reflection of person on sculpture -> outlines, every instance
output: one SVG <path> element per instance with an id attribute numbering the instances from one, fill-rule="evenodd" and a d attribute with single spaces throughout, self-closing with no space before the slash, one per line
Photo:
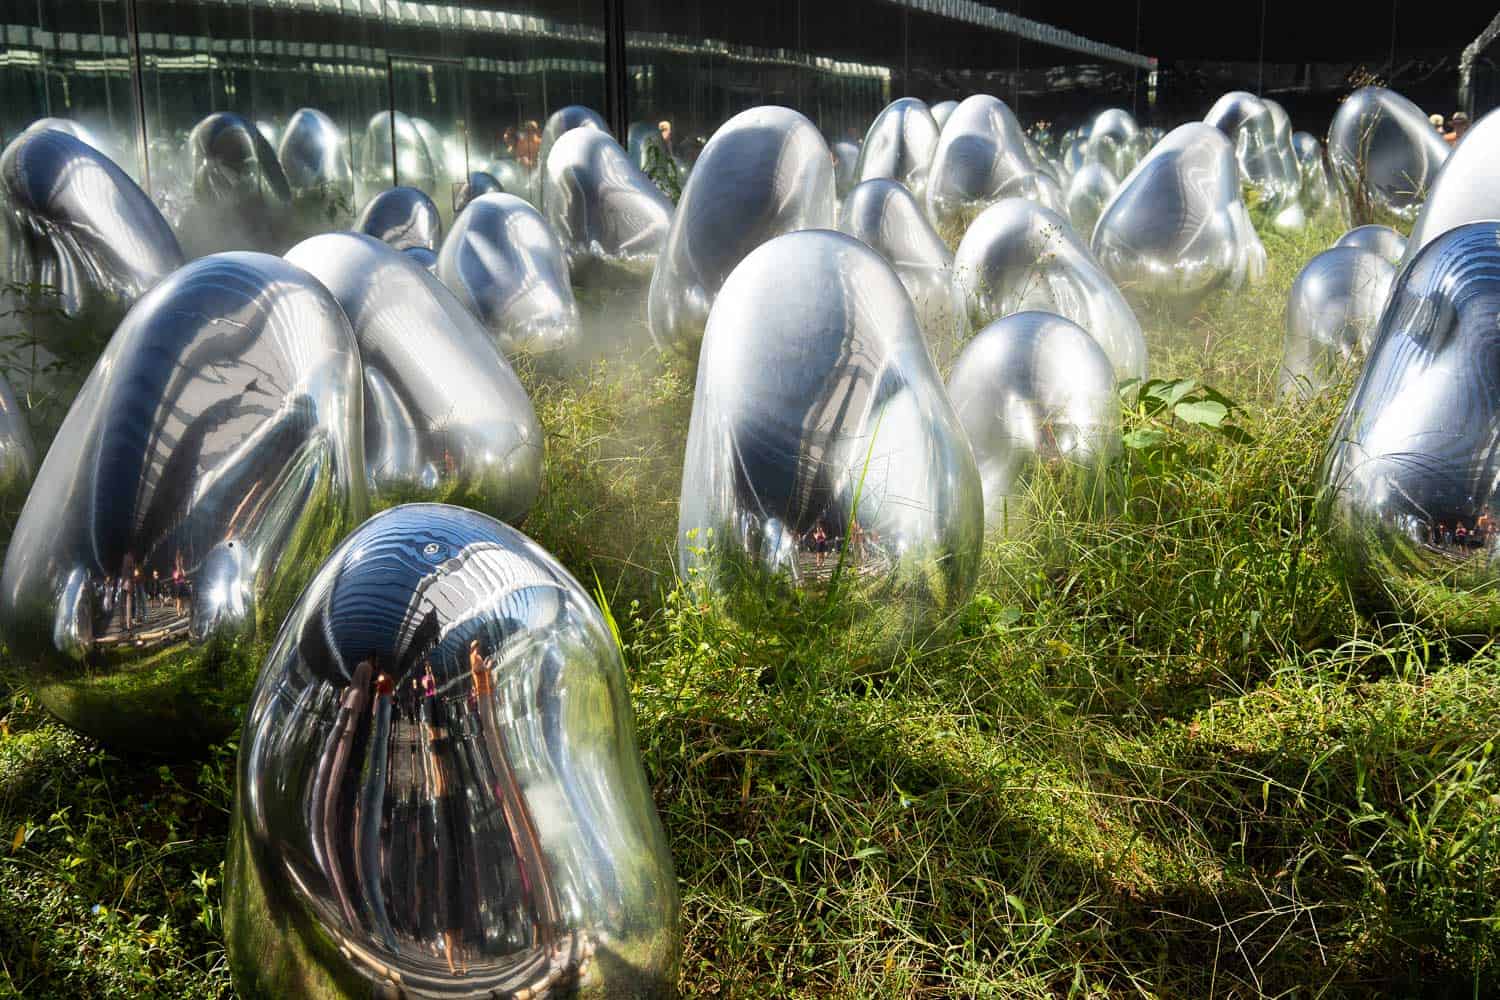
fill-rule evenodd
<path id="1" fill-rule="evenodd" d="M 430 869 L 425 873 L 424 884 L 433 888 L 434 896 L 425 910 L 434 930 L 440 934 L 450 974 L 457 974 L 463 957 L 459 951 L 463 903 L 456 852 L 457 842 L 451 816 L 452 803 L 446 775 L 446 758 L 451 751 L 451 739 L 437 691 L 432 665 L 429 659 L 424 664 L 422 713 L 428 751 L 425 759 L 426 771 L 428 834 L 423 837 L 427 841 Z"/>
<path id="2" fill-rule="evenodd" d="M 128 633 L 133 629 L 134 596 L 132 588 L 136 571 L 136 562 L 133 552 L 127 552 L 122 562 L 120 579 L 123 599 L 123 613 L 124 630 Z"/>
<path id="3" fill-rule="evenodd" d="M 183 615 L 183 604 L 185 596 L 186 582 L 186 575 L 180 550 L 176 553 L 172 581 L 172 588 L 175 601 L 175 611 L 178 616 Z"/>
<path id="4" fill-rule="evenodd" d="M 381 831 L 386 790 L 389 774 L 389 758 L 394 706 L 394 680 L 382 671 L 376 678 L 369 737 L 366 747 L 358 800 L 356 804 L 354 844 L 356 871 L 368 924 L 374 927 L 387 949 L 394 952 L 398 947 L 387 909 L 383 888 L 382 844 Z"/>
<path id="5" fill-rule="evenodd" d="M 344 774 L 347 770 L 355 733 L 363 719 L 370 696 L 376 656 L 373 652 L 357 664 L 341 699 L 339 709 L 320 757 L 312 791 L 310 824 L 315 843 L 320 849 L 320 866 L 349 926 L 358 927 L 352 897 L 346 882 L 338 846 L 346 837 L 347 826 L 338 814 Z"/>

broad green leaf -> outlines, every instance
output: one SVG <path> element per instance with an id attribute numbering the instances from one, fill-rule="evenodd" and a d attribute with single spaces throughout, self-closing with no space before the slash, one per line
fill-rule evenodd
<path id="1" fill-rule="evenodd" d="M 1160 444 L 1166 437 L 1166 432 L 1156 428 L 1144 428 L 1124 434 L 1122 441 L 1125 447 L 1134 450 L 1145 450 Z"/>
<path id="2" fill-rule="evenodd" d="M 1179 402 L 1174 406 L 1173 411 L 1178 418 L 1188 423 L 1209 427 L 1218 427 L 1228 415 L 1228 408 L 1222 403 L 1212 400 L 1199 400 L 1201 401 Z"/>

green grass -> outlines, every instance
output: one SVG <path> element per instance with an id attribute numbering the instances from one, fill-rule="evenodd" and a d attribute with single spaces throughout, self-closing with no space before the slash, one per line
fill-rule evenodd
<path id="1" fill-rule="evenodd" d="M 904 997 L 1153 996 L 1490 996 L 1500 981 L 1500 775 L 1492 741 L 1500 718 L 1500 660 L 1489 647 L 1463 657 L 1431 630 L 1375 625 L 1355 613 L 1313 524 L 1314 472 L 1341 398 L 1294 405 L 1274 400 L 1286 291 L 1302 263 L 1338 234 L 1325 229 L 1294 238 L 1266 235 L 1272 270 L 1258 288 L 1208 302 L 1190 318 L 1147 317 L 1155 376 L 1196 378 L 1238 401 L 1246 442 L 1166 419 L 1158 446 L 1126 453 L 1108 514 L 1085 517 L 1043 479 L 1025 531 L 990 544 L 977 592 L 949 632 L 917 649 L 873 650 L 820 602 L 786 602 L 782 613 L 737 620 L 677 589 L 672 573 L 677 493 L 692 381 L 688 369 L 622 353 L 572 381 L 530 380 L 548 440 L 547 486 L 526 528 L 607 600 L 624 636 L 644 758 L 682 882 L 685 940 L 681 987 L 686 996 Z M 230 996 L 218 921 L 232 747 L 203 762 L 168 766 L 114 758 L 50 720 L 19 687 L 0 695 L 0 996 Z"/>

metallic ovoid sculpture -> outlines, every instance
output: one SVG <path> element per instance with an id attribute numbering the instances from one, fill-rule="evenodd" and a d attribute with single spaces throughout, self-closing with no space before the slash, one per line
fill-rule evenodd
<path id="1" fill-rule="evenodd" d="M 253 253 L 230 253 L 203 258 L 178 270 L 141 299 L 123 321 L 75 401 L 42 464 L 11 541 L 0 583 L 0 626 L 12 658 L 42 703 L 70 724 L 114 748 L 183 753 L 228 735 L 269 643 L 316 565 L 367 514 L 358 348 L 346 318 L 329 292 L 312 276 L 281 259 Z"/>
<path id="2" fill-rule="evenodd" d="M 347 226 L 354 213 L 355 197 L 354 178 L 348 159 L 344 137 L 333 121 L 321 111 L 303 107 L 292 115 L 281 138 L 278 158 L 292 193 L 293 207 L 302 230 L 309 232 Z"/>
<path id="3" fill-rule="evenodd" d="M 121 312 L 183 262 L 183 254 L 171 229 L 150 199 L 117 165 L 97 149 L 70 134 L 52 129 L 29 130 L 11 142 L 0 156 L 0 186 L 7 237 L 9 281 L 49 286 L 56 290 L 63 312 L 72 317 L 95 308 Z"/>
<path id="4" fill-rule="evenodd" d="M 673 996 L 681 947 L 678 898 L 671 857 L 640 761 L 623 663 L 609 628 L 583 589 L 554 558 L 522 534 L 481 514 L 442 505 L 415 503 L 379 514 L 357 530 L 323 564 L 294 608 L 258 676 L 241 737 L 226 876 L 224 922 L 230 964 L 239 993 L 249 1000 L 280 998 L 651 998 Z"/>
<path id="5" fill-rule="evenodd" d="M 1338 246 L 1314 256 L 1298 276 L 1290 290 L 1286 314 L 1286 333 L 1278 385 L 1281 395 L 1316 396 L 1336 381 L 1352 358 L 1367 354 L 1397 271 L 1386 259 L 1369 250 L 1350 246 Z"/>
<path id="6" fill-rule="evenodd" d="M 748 253 L 778 235 L 805 229 L 831 228 L 834 222 L 834 179 L 830 153 L 820 133 L 805 117 L 787 108 L 766 106 L 749 109 L 733 117 L 716 131 L 700 154 L 684 188 L 651 281 L 648 302 L 649 329 L 658 348 L 695 356 L 714 300 L 729 274 Z"/>
<path id="7" fill-rule="evenodd" d="M 1408 263 L 1427 243 L 1449 230 L 1466 223 L 1500 218 L 1500 115 L 1492 111 L 1471 127 L 1456 146 L 1437 174 L 1407 239 L 1400 264 Z"/>
<path id="8" fill-rule="evenodd" d="M 782 592 L 835 590 L 858 607 L 862 625 L 874 625 L 885 640 L 932 628 L 962 605 L 975 584 L 983 522 L 980 486 L 973 456 L 924 344 L 912 305 L 898 277 L 877 253 L 853 238 L 825 230 L 780 236 L 749 254 L 724 285 L 704 335 L 685 458 L 679 522 L 679 563 L 689 580 L 725 597 L 733 607 Z"/>
<path id="9" fill-rule="evenodd" d="M 1496 442 L 1500 423 L 1500 223 L 1490 221 L 1461 226 L 1433 239 L 1399 274 L 1368 357 L 1344 413 L 1331 438 L 1323 473 L 1330 540 L 1359 605 L 1372 612 L 1394 611 L 1410 621 L 1430 622 L 1452 635 L 1494 636 L 1500 629 L 1500 593 L 1496 593 L 1500 506 Z"/>
<path id="10" fill-rule="evenodd" d="M 1005 103 L 989 95 L 973 95 L 958 105 L 942 129 L 929 171 L 925 201 L 928 217 L 943 237 L 957 240 L 965 224 L 991 203 L 1004 196 L 1000 193 L 1006 182 L 1034 172 L 1022 130 L 1013 112 Z"/>
<path id="11" fill-rule="evenodd" d="M 892 179 L 881 178 L 858 183 L 843 204 L 838 229 L 876 250 L 893 268 L 910 296 L 921 328 L 940 370 L 946 369 L 969 331 L 965 308 L 952 277 L 953 254 L 928 223 L 916 199 L 905 186 Z"/>
<path id="12" fill-rule="evenodd" d="M 957 107 L 959 102 L 952 100 L 945 100 L 930 106 L 930 111 L 939 130 L 944 126 L 948 118 Z"/>
<path id="13" fill-rule="evenodd" d="M 996 192 L 997 200 L 1013 198 L 1023 198 L 1065 217 L 1068 213 L 1067 198 L 1062 188 L 1049 174 L 1039 171 L 1012 178 Z"/>
<path id="14" fill-rule="evenodd" d="M 1126 294 L 1189 302 L 1217 288 L 1236 288 L 1263 275 L 1266 255 L 1240 198 L 1238 175 L 1232 147 L 1222 131 L 1203 123 L 1189 123 L 1172 131 L 1155 145 L 1149 155 L 1126 177 L 1100 217 L 1092 238 L 1092 248 L 1102 268 Z"/>
<path id="15" fill-rule="evenodd" d="M 414 187 L 402 186 L 383 190 L 366 204 L 354 226 L 354 231 L 375 237 L 398 251 L 421 248 L 435 253 L 442 239 L 442 222 L 438 208 L 424 192 Z"/>
<path id="16" fill-rule="evenodd" d="M 1066 193 L 1067 215 L 1077 233 L 1086 241 L 1091 238 L 1099 217 L 1119 186 L 1118 180 L 1102 164 L 1090 163 L 1084 165 L 1070 177 Z"/>
<path id="17" fill-rule="evenodd" d="M 900 182 L 919 200 L 924 197 L 928 170 L 937 145 L 939 129 L 925 103 L 914 98 L 901 98 L 886 106 L 875 118 L 866 134 L 855 171 L 856 183 L 878 178 L 888 178 Z"/>
<path id="18" fill-rule="evenodd" d="M 1329 170 L 1321 141 L 1309 133 L 1298 131 L 1293 134 L 1293 149 L 1298 161 L 1301 188 L 1300 193 L 1301 204 L 1307 217 L 1331 216 L 1342 211 L 1342 198 Z"/>
<path id="19" fill-rule="evenodd" d="M 484 171 L 474 171 L 469 173 L 467 178 L 454 197 L 454 208 L 455 214 L 462 211 L 471 201 L 483 194 L 496 193 L 505 193 L 505 189 L 501 181 L 493 175 Z"/>
<path id="20" fill-rule="evenodd" d="M 383 190 L 395 186 L 406 186 L 418 189 L 434 200 L 440 197 L 439 184 L 441 150 L 431 150 L 411 118 L 402 112 L 381 111 L 372 116 L 365 130 L 359 162 L 359 176 L 362 197 L 368 200 Z"/>
<path id="21" fill-rule="evenodd" d="M 560 240 L 574 280 L 586 281 L 595 275 L 648 276 L 654 268 L 672 221 L 673 204 L 635 164 L 608 133 L 590 128 L 575 128 L 561 135 L 552 146 L 543 171 L 543 202 L 547 218 Z"/>
<path id="22" fill-rule="evenodd" d="M 1428 194 L 1438 170 L 1449 155 L 1449 146 L 1434 130 L 1421 109 L 1401 95 L 1384 88 L 1370 86 L 1355 91 L 1340 106 L 1330 126 L 1327 145 L 1333 171 L 1348 200 L 1354 224 L 1414 220 Z"/>
<path id="23" fill-rule="evenodd" d="M 364 429 L 365 459 L 372 499 L 377 507 L 418 500 L 439 500 L 477 509 L 519 525 L 541 490 L 543 435 L 530 398 L 481 325 L 441 282 L 411 257 L 363 234 L 339 233 L 316 236 L 291 249 L 286 259 L 311 273 L 331 291 L 348 317 L 359 345 L 365 385 Z"/>
<path id="24" fill-rule="evenodd" d="M 579 344 L 580 320 L 563 251 L 553 230 L 536 210 L 520 198 L 507 194 L 486 194 L 472 201 L 457 218 L 438 256 L 436 275 L 481 321 L 498 347 L 508 358 L 525 355 L 558 363 Z"/>
<path id="25" fill-rule="evenodd" d="M 18 403 L 7 380 L 0 376 L 0 508 L 9 513 L 18 511 L 24 503 L 32 483 L 36 468 L 36 450 L 25 413 Z"/>
<path id="26" fill-rule="evenodd" d="M 983 487 L 986 531 L 1011 531 L 1023 524 L 1022 507 L 1029 477 L 1039 464 L 1067 463 L 1082 472 L 1082 492 L 1091 499 L 1101 498 L 1107 464 L 1122 451 L 1120 406 L 1111 362 L 1087 331 L 1063 317 L 1048 312 L 1028 311 L 1008 315 L 986 326 L 964 347 L 948 380 L 949 396 L 974 450 Z"/>
<path id="27" fill-rule="evenodd" d="M 1397 231 L 1391 227 L 1377 224 L 1369 224 L 1353 228 L 1341 236 L 1334 245 L 1338 247 L 1352 247 L 1369 250 L 1386 260 L 1394 266 L 1399 266 L 1406 254 L 1407 240 Z"/>
<path id="28" fill-rule="evenodd" d="M 1056 313 L 1082 326 L 1097 341 L 1120 378 L 1144 378 L 1147 372 L 1147 348 L 1139 322 L 1113 282 L 1096 265 L 1086 245 L 1059 214 L 1023 199 L 1007 199 L 989 207 L 971 224 L 954 257 L 955 282 L 966 305 L 971 326 L 977 330 L 1001 316 L 1032 310 Z"/>
<path id="29" fill-rule="evenodd" d="M 1277 220 L 1278 228 L 1298 228 L 1305 219 L 1298 218 L 1296 225 L 1281 222 L 1281 213 L 1295 206 L 1300 209 L 1300 172 L 1291 143 L 1291 132 L 1284 111 L 1278 116 L 1269 102 L 1244 91 L 1233 91 L 1223 95 L 1211 108 L 1203 121 L 1221 130 L 1233 143 L 1240 179 L 1255 191 L 1270 217 Z"/>
<path id="30" fill-rule="evenodd" d="M 179 235 L 188 258 L 223 250 L 260 250 L 281 252 L 292 235 L 290 227 L 292 191 L 272 147 L 250 121 L 236 114 L 220 111 L 201 120 L 189 135 L 188 145 L 191 161 L 193 202 L 179 224 Z"/>
<path id="31" fill-rule="evenodd" d="M 587 107 L 579 105 L 570 105 L 559 109 L 551 114 L 544 125 L 541 137 L 537 162 L 539 170 L 544 170 L 554 143 L 566 132 L 580 128 L 596 130 L 609 136 L 610 131 L 603 119 L 598 113 Z M 539 193 L 544 197 L 540 207 L 545 205 L 545 193 L 539 186 Z"/>

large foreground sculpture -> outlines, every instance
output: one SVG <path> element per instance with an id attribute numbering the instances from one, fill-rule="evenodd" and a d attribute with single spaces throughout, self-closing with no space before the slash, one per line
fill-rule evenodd
<path id="1" fill-rule="evenodd" d="M 1286 331 L 1278 387 L 1281 394 L 1309 398 L 1322 392 L 1335 382 L 1348 362 L 1368 351 L 1397 272 L 1391 263 L 1371 250 L 1350 246 L 1338 246 L 1316 255 L 1301 271 L 1290 290 L 1286 313 Z"/>
<path id="2" fill-rule="evenodd" d="M 834 177 L 830 152 L 820 133 L 806 118 L 789 108 L 756 107 L 734 116 L 714 133 L 699 157 L 684 188 L 651 281 L 647 306 L 651 336 L 659 348 L 696 356 L 712 306 L 729 273 L 755 248 L 782 234 L 805 229 L 831 228 L 834 223 Z"/>
<path id="3" fill-rule="evenodd" d="M 122 322 L 62 424 L 21 513 L 0 580 L 0 625 L 14 665 L 22 669 L 41 702 L 67 722 L 117 749 L 183 752 L 227 736 L 269 642 L 316 564 L 368 512 L 363 464 L 359 354 L 349 323 L 330 293 L 312 276 L 281 259 L 248 252 L 206 257 L 183 267 L 141 299 Z"/>
<path id="4" fill-rule="evenodd" d="M 1493 636 L 1500 630 L 1500 576 L 1497 572 L 1500 461 L 1495 447 L 1500 419 L 1500 221 L 1461 226 L 1431 241 L 1399 275 L 1365 366 L 1332 437 L 1323 472 L 1329 535 L 1358 602 L 1367 610 L 1398 613 L 1414 621 L 1432 622 L 1453 635 Z"/>
<path id="5" fill-rule="evenodd" d="M 476 509 L 519 525 L 536 499 L 542 482 L 543 434 L 531 402 L 516 375 L 477 320 L 442 283 L 409 256 L 363 234 L 337 233 L 314 237 L 291 249 L 286 259 L 310 272 L 332 292 L 354 328 L 363 368 L 365 460 L 369 484 L 377 507 L 405 501 L 438 500 Z"/>
<path id="6" fill-rule="evenodd" d="M 1327 147 L 1334 174 L 1348 200 L 1353 221 L 1357 224 L 1398 220 L 1413 221 L 1425 200 L 1438 171 L 1449 155 L 1449 147 L 1435 131 L 1420 108 L 1401 95 L 1385 88 L 1370 86 L 1355 91 L 1340 106 L 1330 126 Z"/>
<path id="7" fill-rule="evenodd" d="M 1429 242 L 1452 229 L 1467 223 L 1500 218 L 1500 115 L 1491 111 L 1470 128 L 1437 173 L 1404 246 L 1401 264 L 1407 263 Z"/>
<path id="8" fill-rule="evenodd" d="M 950 398 L 974 450 L 983 487 L 986 531 L 1005 533 L 1021 525 L 1028 480 L 1038 466 L 1065 463 L 1079 472 L 1085 500 L 1102 499 L 1108 463 L 1121 452 L 1120 407 L 1112 363 L 1088 332 L 1068 319 L 1049 312 L 1027 311 L 1002 317 L 984 328 L 963 349 L 947 382 Z"/>
<path id="9" fill-rule="evenodd" d="M 677 891 L 670 856 L 639 758 L 624 667 L 610 630 L 582 588 L 548 553 L 513 529 L 474 512 L 422 503 L 392 509 L 364 524 L 322 565 L 288 618 L 257 680 L 241 736 L 224 905 L 227 948 L 238 991 L 249 1000 L 307 998 L 648 998 L 674 995 L 680 946 Z"/>
<path id="10" fill-rule="evenodd" d="M 679 559 L 687 578 L 738 602 L 789 592 L 834 590 L 860 608 L 861 620 L 887 641 L 933 626 L 960 607 L 975 584 L 982 527 L 981 491 L 972 453 L 924 345 L 910 301 L 897 276 L 879 255 L 860 242 L 838 233 L 817 230 L 779 237 L 751 253 L 726 282 L 705 334 L 686 451 L 679 521 Z"/>

